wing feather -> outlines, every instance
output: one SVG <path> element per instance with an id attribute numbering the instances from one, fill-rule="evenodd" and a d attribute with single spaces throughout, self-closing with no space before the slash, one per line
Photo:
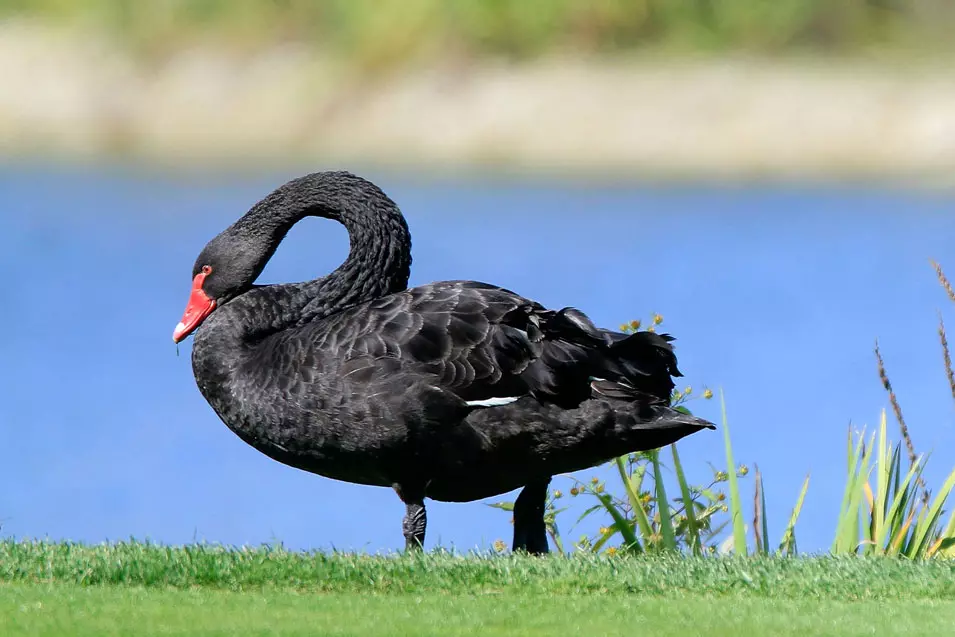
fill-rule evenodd
<path id="1" fill-rule="evenodd" d="M 444 281 L 385 296 L 326 319 L 322 327 L 324 346 L 335 349 L 344 362 L 341 371 L 347 370 L 350 358 L 359 357 L 364 361 L 353 373 L 350 382 L 361 380 L 370 360 L 389 358 L 400 365 L 400 374 L 419 374 L 423 381 L 452 393 L 464 401 L 494 404 L 493 400 L 528 395 L 559 405 L 574 406 L 595 394 L 617 397 L 644 391 L 669 398 L 667 383 L 672 388 L 671 372 L 680 375 L 667 336 L 620 335 L 597 328 L 584 313 L 569 307 L 555 312 L 503 288 L 472 281 Z M 593 377 L 605 379 L 593 386 Z"/>

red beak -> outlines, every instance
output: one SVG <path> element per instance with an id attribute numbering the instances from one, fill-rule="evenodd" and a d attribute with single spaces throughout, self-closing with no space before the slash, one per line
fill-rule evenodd
<path id="1" fill-rule="evenodd" d="M 191 293 L 185 311 L 181 320 L 174 330 L 173 337 L 174 342 L 179 343 L 195 330 L 217 306 L 215 300 L 209 297 L 202 288 L 206 274 L 201 272 L 195 276 Z"/>

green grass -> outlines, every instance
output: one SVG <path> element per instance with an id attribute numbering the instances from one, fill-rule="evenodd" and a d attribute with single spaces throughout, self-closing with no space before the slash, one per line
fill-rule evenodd
<path id="1" fill-rule="evenodd" d="M 955 621 L 955 562 L 944 560 L 916 562 L 899 559 L 851 557 L 801 557 L 699 558 L 671 555 L 612 557 L 585 554 L 539 558 L 512 555 L 456 556 L 442 552 L 416 555 L 307 554 L 267 548 L 231 549 L 204 545 L 173 548 L 132 542 L 95 546 L 9 541 L 0 542 L 0 635 L 296 635 L 470 635 L 623 634 L 638 626 L 641 632 L 657 635 L 721 635 L 743 630 L 776 635 L 944 634 Z"/>
<path id="2" fill-rule="evenodd" d="M 458 556 L 442 552 L 413 555 L 387 555 L 302 553 L 270 548 L 230 549 L 208 545 L 169 547 L 134 542 L 92 546 L 11 540 L 0 542 L 0 582 L 25 584 L 108 585 L 187 589 L 198 587 L 233 591 L 276 590 L 340 593 L 419 594 L 493 594 L 516 593 L 535 595 L 736 595 L 799 600 L 887 600 L 901 597 L 926 600 L 955 600 L 955 560 L 935 560 L 919 563 L 898 559 L 867 559 L 856 557 L 805 557 L 697 558 L 663 554 L 630 557 L 583 554 L 537 558 L 515 555 Z"/>
<path id="3" fill-rule="evenodd" d="M 732 635 L 744 630 L 756 635 L 901 635 L 946 634 L 955 623 L 955 603 L 929 600 L 844 602 L 746 598 L 734 599 L 688 596 L 618 598 L 577 594 L 558 597 L 530 593 L 473 595 L 461 594 L 378 594 L 368 595 L 291 593 L 287 591 L 239 592 L 216 590 L 178 590 L 119 587 L 80 587 L 73 585 L 16 585 L 0 586 L 0 614 L 4 635 L 96 636 L 117 635 L 419 635 L 423 636 L 470 635 L 619 635 L 636 631 L 657 636 Z"/>

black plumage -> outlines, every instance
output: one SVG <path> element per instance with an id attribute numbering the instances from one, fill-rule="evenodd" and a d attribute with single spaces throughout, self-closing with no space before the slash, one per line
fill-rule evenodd
<path id="1" fill-rule="evenodd" d="M 712 424 L 669 407 L 674 377 L 680 375 L 669 335 L 641 332 L 629 335 L 597 328 L 579 309 L 550 310 L 509 290 L 476 281 L 444 281 L 407 289 L 412 248 L 406 222 L 396 205 L 374 184 L 344 171 L 310 174 L 281 186 L 207 244 L 195 262 L 193 296 L 174 337 L 179 342 L 195 329 L 192 363 L 199 390 L 226 425 L 248 444 L 280 462 L 327 477 L 362 484 L 393 487 L 407 506 L 403 529 L 408 547 L 423 544 L 425 525 L 424 497 L 445 501 L 471 501 L 525 486 L 515 505 L 514 548 L 538 553 L 548 551 L 543 519 L 544 500 L 551 475 L 590 467 L 619 454 L 661 447 Z M 256 286 L 255 280 L 289 229 L 305 216 L 321 216 L 342 222 L 350 233 L 351 251 L 345 262 L 329 276 L 302 283 Z"/>

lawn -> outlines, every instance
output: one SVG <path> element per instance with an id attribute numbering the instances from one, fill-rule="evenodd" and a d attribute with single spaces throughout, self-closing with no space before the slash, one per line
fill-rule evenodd
<path id="1" fill-rule="evenodd" d="M 858 601 L 772 599 L 736 594 L 721 597 L 696 594 L 660 596 L 522 593 L 518 591 L 477 594 L 439 593 L 418 594 L 400 593 L 375 594 L 305 592 L 284 590 L 238 592 L 210 589 L 178 590 L 117 586 L 80 587 L 68 584 L 13 584 L 0 586 L 0 612 L 4 635 L 96 636 L 117 635 L 430 635 L 603 635 L 638 634 L 694 636 L 736 635 L 746 630 L 751 635 L 900 635 L 945 634 L 955 623 L 955 602 L 934 600 Z"/>
<path id="2" fill-rule="evenodd" d="M 747 631 L 755 635 L 861 635 L 944 634 L 955 622 L 955 562 L 944 560 L 917 562 L 893 558 L 831 557 L 688 558 L 673 556 L 576 556 L 536 558 L 509 555 L 457 556 L 444 553 L 404 556 L 301 553 L 265 548 L 233 550 L 213 546 L 169 547 L 131 543 L 96 546 L 0 541 L 0 635 L 466 635 L 643 634 L 717 637 Z"/>

